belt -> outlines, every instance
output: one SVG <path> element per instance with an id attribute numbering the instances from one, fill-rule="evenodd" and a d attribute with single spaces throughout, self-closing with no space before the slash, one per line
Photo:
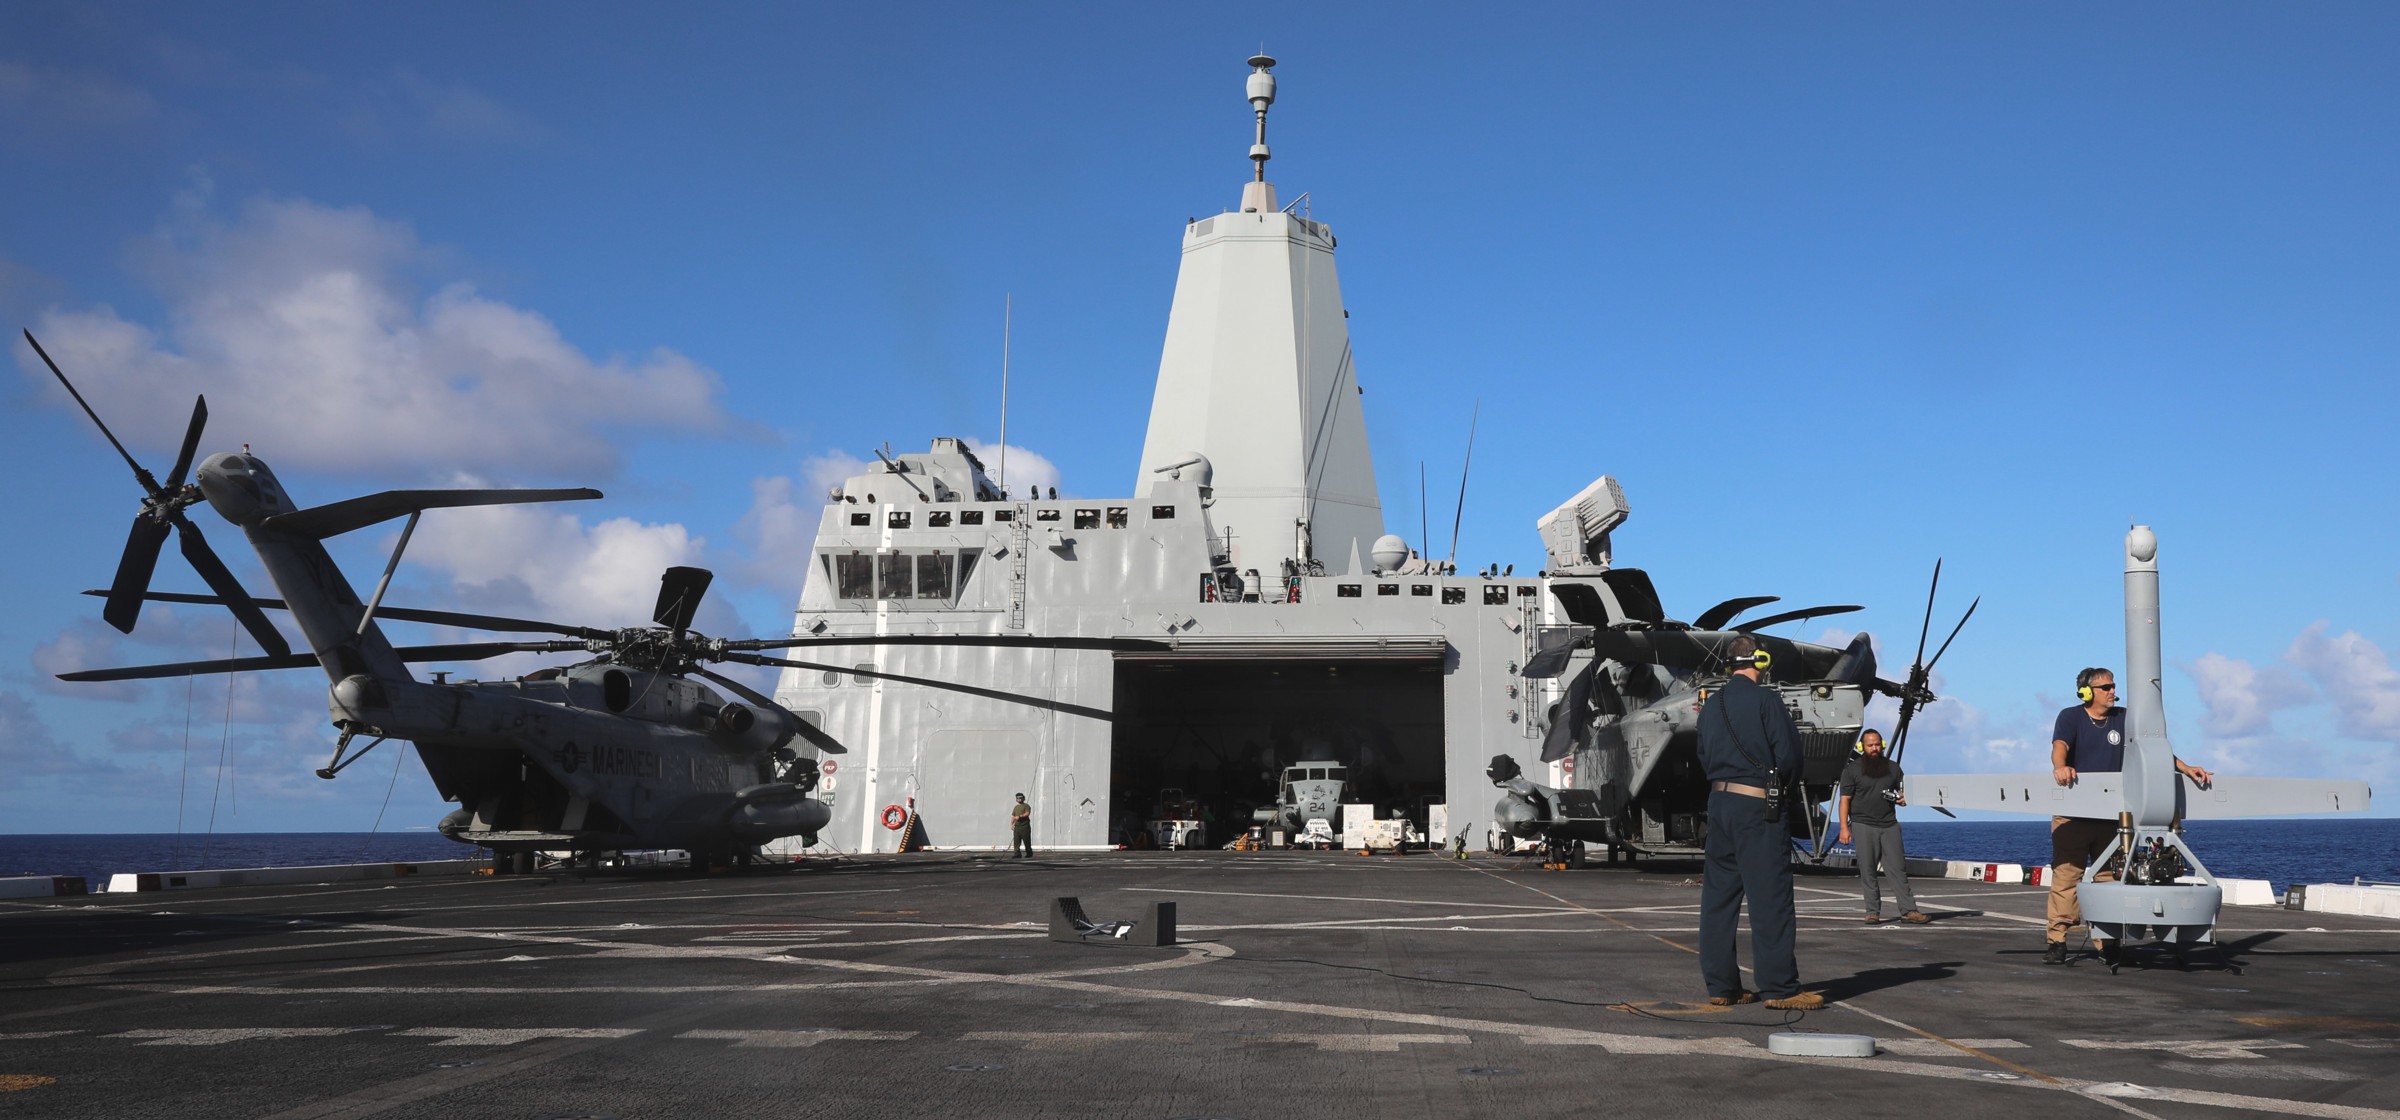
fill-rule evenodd
<path id="1" fill-rule="evenodd" d="M 1761 787 L 1726 781 L 1711 781 L 1710 790 L 1726 792 L 1762 799 L 1767 798 L 1767 791 Z"/>

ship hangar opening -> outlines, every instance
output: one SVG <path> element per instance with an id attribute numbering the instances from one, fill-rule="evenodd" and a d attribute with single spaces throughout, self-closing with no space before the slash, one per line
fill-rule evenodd
<path id="1" fill-rule="evenodd" d="M 1347 770 L 1341 802 L 1374 804 L 1378 817 L 1406 814 L 1421 832 L 1429 827 L 1427 806 L 1444 802 L 1444 672 L 1449 651 L 1441 640 L 1394 643 L 1371 640 L 1335 643 L 1254 640 L 1212 649 L 1117 655 L 1114 676 L 1110 843 L 1130 843 L 1161 810 L 1162 791 L 1179 790 L 1200 808 L 1210 847 L 1222 846 L 1253 825 L 1253 810 L 1275 805 L 1283 768 L 1322 759 Z"/>

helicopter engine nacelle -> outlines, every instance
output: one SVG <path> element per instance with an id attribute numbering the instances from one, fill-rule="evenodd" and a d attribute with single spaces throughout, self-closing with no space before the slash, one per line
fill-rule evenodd
<path id="1" fill-rule="evenodd" d="M 708 734 L 720 742 L 745 749 L 763 752 L 781 746 L 792 738 L 794 731 L 787 718 L 778 712 L 763 710 L 738 702 L 727 702 L 712 719 Z"/>
<path id="2" fill-rule="evenodd" d="M 329 705 L 333 722 L 338 726 L 370 723 L 368 711 L 389 708 L 389 699 L 380 682 L 367 674 L 355 674 L 345 677 L 329 688 Z"/>

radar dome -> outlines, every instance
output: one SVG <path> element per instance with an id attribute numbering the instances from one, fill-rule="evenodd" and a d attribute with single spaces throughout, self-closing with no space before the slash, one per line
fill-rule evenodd
<path id="1" fill-rule="evenodd" d="M 1387 533 L 1377 538 L 1372 547 L 1370 558 L 1379 572 L 1392 572 L 1409 558 L 1409 548 L 1401 536 Z"/>
<path id="2" fill-rule="evenodd" d="M 2127 534 L 2126 545 L 2129 556 L 2135 561 L 2141 563 L 2151 562 L 2157 554 L 2157 539 L 2155 534 L 2148 526 L 2136 526 Z"/>

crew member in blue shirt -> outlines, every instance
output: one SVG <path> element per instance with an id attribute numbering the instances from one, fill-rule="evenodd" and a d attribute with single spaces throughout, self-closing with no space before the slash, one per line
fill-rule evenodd
<path id="1" fill-rule="evenodd" d="M 2053 776 L 2058 786 L 2070 785 L 2079 774 L 2121 773 L 2125 743 L 2125 709 L 2117 704 L 2117 690 L 2112 671 L 2102 667 L 2084 668 L 2076 677 L 2077 705 L 2061 710 L 2054 724 L 2052 751 Z M 2067 963 L 2067 933 L 2082 921 L 2077 890 L 2086 870 L 2117 834 L 2117 822 L 2105 819 L 2053 816 L 2051 836 L 2053 850 L 2047 912 L 2048 925 L 2044 964 Z M 2175 770 L 2204 789 L 2214 780 L 2211 772 L 2176 758 Z M 2113 873 L 2097 869 L 2094 880 L 2114 879 Z"/>
<path id="2" fill-rule="evenodd" d="M 1706 857 L 1699 948 L 1703 977 L 1713 1006 L 1748 1003 L 1764 995 L 1766 1006 L 1781 1010 L 1814 1010 L 1826 1005 L 1822 993 L 1800 990 L 1795 955 L 1796 922 L 1789 832 L 1781 814 L 1769 816 L 1769 790 L 1797 779 L 1803 759 L 1799 732 L 1780 696 L 1760 683 L 1772 659 L 1750 635 L 1729 641 L 1725 652 L 1737 668 L 1724 685 L 1708 698 L 1699 714 L 1699 757 L 1710 787 L 1707 810 Z M 1757 992 L 1742 988 L 1736 948 L 1739 915 L 1747 897 Z"/>

